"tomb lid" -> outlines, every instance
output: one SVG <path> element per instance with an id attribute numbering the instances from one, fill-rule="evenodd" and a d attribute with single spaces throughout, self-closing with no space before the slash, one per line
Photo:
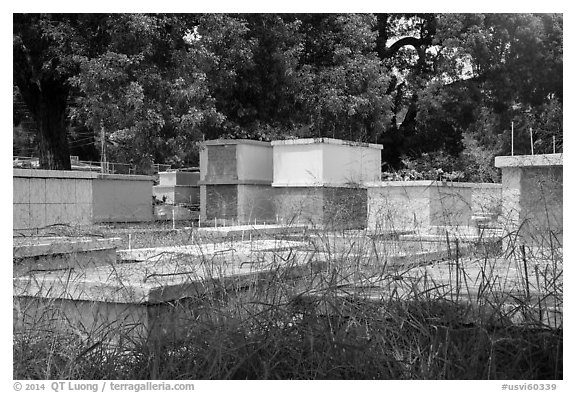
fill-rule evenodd
<path id="1" fill-rule="evenodd" d="M 362 142 L 358 142 L 338 139 L 321 137 L 323 138 L 310 138 L 298 139 L 276 140 L 271 142 L 272 146 L 293 145 L 323 144 L 328 144 L 343 145 L 359 147 L 367 147 L 382 150 L 384 145 L 378 144 L 374 144 Z"/>
<path id="2" fill-rule="evenodd" d="M 106 238 L 74 237 L 26 237 L 24 238 L 13 238 L 13 258 L 22 258 L 39 256 L 43 255 L 60 254 L 67 254 L 81 252 L 85 252 L 109 249 L 114 249 L 120 247 L 123 243 L 121 238 Z"/>
<path id="3" fill-rule="evenodd" d="M 63 178 L 86 179 L 94 179 L 99 177 L 99 173 L 95 172 L 78 171 L 68 170 L 53 170 L 31 169 L 19 169 L 15 168 L 13 171 L 13 177 L 23 177 L 46 178 Z"/>
<path id="4" fill-rule="evenodd" d="M 30 169 L 13 169 L 13 177 L 42 178 L 53 178 L 76 179 L 96 179 L 119 180 L 143 180 L 152 181 L 155 179 L 151 176 L 145 175 L 112 174 L 104 174 L 97 172 L 92 172 L 69 170 L 52 170 Z"/>
<path id="5" fill-rule="evenodd" d="M 100 266 L 72 272 L 66 271 L 43 272 L 30 276 L 14 277 L 13 282 L 13 292 L 15 296 L 30 296 L 40 298 L 77 300 L 140 304 L 153 304 L 185 298 L 204 296 L 216 287 L 237 288 L 251 285 L 276 273 L 278 269 L 285 269 L 296 274 L 305 274 L 308 270 L 307 264 L 316 253 L 310 251 L 284 250 L 243 253 L 229 252 L 212 254 L 207 262 L 206 256 L 190 255 L 167 256 L 161 260 L 150 260 L 134 263 L 122 263 L 112 266 Z M 214 282 L 221 284 L 215 286 Z"/>
<path id="6" fill-rule="evenodd" d="M 499 168 L 508 167 L 538 167 L 559 166 L 563 165 L 563 153 L 558 153 L 556 154 L 525 155 L 513 156 L 499 156 L 495 157 L 495 167 Z"/>
<path id="7" fill-rule="evenodd" d="M 482 183 L 460 182 L 429 180 L 391 180 L 385 181 L 366 182 L 362 185 L 367 188 L 376 188 L 399 187 L 452 187 L 465 188 L 488 189 L 493 188 L 498 189 L 503 186 L 499 183 Z"/>
<path id="8" fill-rule="evenodd" d="M 217 140 L 212 140 L 202 141 L 202 145 L 212 146 L 215 145 L 231 145 L 248 144 L 268 147 L 272 145 L 270 142 L 254 140 L 246 139 L 215 139 Z"/>

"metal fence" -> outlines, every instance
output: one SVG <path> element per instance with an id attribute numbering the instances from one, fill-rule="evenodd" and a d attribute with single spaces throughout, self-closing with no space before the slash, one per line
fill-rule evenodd
<path id="1" fill-rule="evenodd" d="M 98 161 L 86 161 L 80 160 L 75 156 L 71 156 L 71 169 L 81 171 L 97 172 L 111 174 L 140 174 L 135 165 L 126 163 L 122 163 L 108 162 L 102 163 Z M 35 157 L 13 156 L 13 168 L 34 169 L 39 169 L 39 159 Z M 170 170 L 171 166 L 167 164 L 152 164 L 152 172 L 155 174 L 162 171 L 166 171 Z"/>

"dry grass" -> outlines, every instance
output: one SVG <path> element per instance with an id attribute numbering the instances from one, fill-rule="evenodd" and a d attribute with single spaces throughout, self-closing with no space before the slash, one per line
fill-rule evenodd
<path id="1" fill-rule="evenodd" d="M 310 251 L 316 254 L 306 269 L 290 275 L 293 259 L 288 259 L 280 266 L 271 267 L 264 281 L 255 279 L 250 285 L 221 285 L 214 279 L 212 295 L 191 301 L 173 301 L 165 306 L 187 318 L 185 327 L 175 339 L 141 341 L 125 347 L 111 346 L 97 337 L 62 333 L 40 323 L 26 330 L 15 331 L 13 347 L 15 379 L 307 379 L 563 379 L 563 327 L 561 315 L 563 292 L 562 247 L 550 247 L 546 258 L 540 250 L 535 256 L 510 240 L 508 250 L 486 244 L 477 244 L 464 256 L 461 245 L 448 236 L 444 261 L 393 259 L 393 249 L 402 245 L 383 236 L 367 236 L 358 232 L 311 230 L 296 236 L 308 242 Z M 131 248 L 191 244 L 204 241 L 192 230 L 171 231 L 168 227 L 152 231 L 132 231 Z M 52 235 L 105 237 L 119 234 L 127 241 L 127 232 L 112 228 L 94 228 L 89 231 L 62 227 L 44 232 Z M 516 273 L 515 286 L 508 287 L 503 279 L 503 271 Z M 448 277 L 441 280 L 430 273 L 437 266 L 446 269 Z M 541 233 L 546 245 L 551 243 L 549 233 Z M 552 322 L 550 315 L 559 316 Z"/>

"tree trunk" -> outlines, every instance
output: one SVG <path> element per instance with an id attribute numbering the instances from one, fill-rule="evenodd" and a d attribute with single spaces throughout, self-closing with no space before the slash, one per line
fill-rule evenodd
<path id="1" fill-rule="evenodd" d="M 68 94 L 68 89 L 58 82 L 42 80 L 39 84 L 29 84 L 26 86 L 20 86 L 21 94 L 36 122 L 38 131 L 39 141 L 39 163 L 41 169 L 62 170 L 70 170 L 71 168 L 69 149 L 66 124 L 66 109 Z"/>

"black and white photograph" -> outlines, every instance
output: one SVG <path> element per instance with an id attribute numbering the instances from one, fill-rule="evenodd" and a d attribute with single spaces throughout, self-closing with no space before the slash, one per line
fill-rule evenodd
<path id="1" fill-rule="evenodd" d="M 127 12 L 12 12 L 12 184 L 12 251 L 12 363 L 5 366 L 11 391 L 214 391 L 209 381 L 235 381 L 224 390 L 320 390 L 325 385 L 251 385 L 255 380 L 325 381 L 330 391 L 405 389 L 410 386 L 435 391 L 565 391 L 563 368 L 563 191 L 564 13 L 540 12 L 471 12 L 430 5 L 422 12 L 402 12 L 402 5 L 374 4 L 343 12 L 331 6 L 271 13 L 269 6 L 201 12 L 193 4 L 179 6 L 178 12 L 131 11 Z M 445 381 L 441 385 L 386 385 L 386 381 Z M 447 381 L 479 381 L 450 385 Z"/>

